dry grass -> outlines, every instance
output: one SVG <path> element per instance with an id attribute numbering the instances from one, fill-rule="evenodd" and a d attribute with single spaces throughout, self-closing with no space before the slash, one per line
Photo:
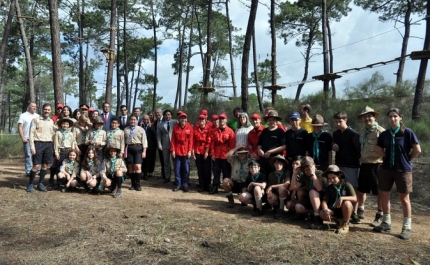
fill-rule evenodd
<path id="1" fill-rule="evenodd" d="M 194 184 L 189 193 L 175 193 L 171 191 L 172 185 L 153 178 L 143 184 L 143 192 L 127 191 L 130 182 L 126 181 L 123 198 L 115 199 L 108 195 L 94 195 L 53 191 L 46 193 L 36 192 L 30 195 L 24 191 L 27 179 L 20 174 L 21 168 L 10 162 L 0 165 L 0 198 L 1 204 L 0 233 L 0 264 L 274 264 L 410 264 L 412 260 L 421 264 L 430 264 L 430 235 L 428 225 L 429 208 L 424 204 L 414 202 L 413 236 L 411 241 L 402 241 L 395 236 L 401 229 L 402 221 L 400 207 L 396 200 L 393 204 L 393 233 L 375 234 L 368 225 L 369 219 L 359 225 L 351 225 L 350 234 L 341 237 L 330 231 L 307 231 L 305 223 L 295 223 L 289 220 L 274 220 L 270 212 L 260 219 L 250 217 L 251 208 L 238 205 L 233 209 L 226 208 L 226 200 L 221 193 L 216 196 L 196 193 Z M 369 218 L 375 213 L 371 197 L 367 212 Z"/>

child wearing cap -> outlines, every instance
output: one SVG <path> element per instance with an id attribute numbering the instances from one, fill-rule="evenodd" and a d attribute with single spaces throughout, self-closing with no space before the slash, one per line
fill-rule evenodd
<path id="1" fill-rule="evenodd" d="M 263 215 L 262 204 L 262 198 L 265 193 L 266 184 L 267 182 L 266 175 L 260 171 L 260 166 L 258 162 L 253 160 L 248 164 L 249 170 L 249 174 L 245 181 L 244 186 L 246 189 L 246 191 L 242 192 L 239 197 L 239 201 L 244 204 L 253 204 L 254 209 L 253 210 L 252 216 L 258 217 Z"/>
<path id="2" fill-rule="evenodd" d="M 194 142 L 193 145 L 192 156 L 195 161 L 196 166 L 198 175 L 199 187 L 198 191 L 201 192 L 205 191 L 209 191 L 209 189 L 211 178 L 211 159 L 208 154 L 207 149 L 208 141 L 211 130 L 208 126 L 205 114 L 204 116 L 203 114 L 199 115 L 198 127 L 194 127 L 194 134 L 193 138 Z"/>
<path id="3" fill-rule="evenodd" d="M 102 168 L 105 168 L 100 172 L 102 182 L 104 187 L 110 187 L 110 189 L 114 198 L 118 198 L 122 196 L 122 183 L 124 180 L 123 176 L 127 172 L 127 168 L 123 159 L 117 156 L 120 150 L 116 148 L 111 147 L 109 150 L 109 156 L 104 159 Z"/>
<path id="4" fill-rule="evenodd" d="M 88 146 L 92 146 L 96 149 L 97 155 L 102 164 L 104 156 L 103 151 L 104 146 L 105 148 L 107 138 L 106 133 L 106 132 L 103 128 L 104 123 L 100 116 L 93 120 L 93 126 L 88 132 L 86 135 L 86 143 Z"/>
<path id="5" fill-rule="evenodd" d="M 274 217 L 277 218 L 283 217 L 284 213 L 284 208 L 286 199 L 289 194 L 290 182 L 290 177 L 289 164 L 287 160 L 281 155 L 276 156 L 271 158 L 270 162 L 273 166 L 276 169 L 268 175 L 267 180 L 267 187 L 266 191 L 267 197 L 267 201 L 274 209 Z"/>
<path id="6" fill-rule="evenodd" d="M 287 160 L 291 165 L 293 157 L 298 156 L 305 156 L 306 152 L 306 140 L 308 133 L 306 130 L 300 127 L 300 114 L 297 112 L 292 112 L 289 117 L 289 121 L 291 128 L 285 132 L 285 136 L 286 146 Z"/>
<path id="7" fill-rule="evenodd" d="M 327 178 L 330 185 L 325 189 L 324 196 L 321 203 L 321 209 L 320 216 L 322 220 L 330 222 L 335 221 L 337 225 L 337 230 L 334 232 L 341 234 L 345 234 L 349 232 L 349 220 L 353 212 L 353 205 L 357 200 L 355 192 L 353 187 L 350 183 L 346 181 L 344 172 L 340 170 L 338 166 L 334 165 L 330 165 L 327 169 L 327 171 L 323 173 L 323 177 Z"/>
<path id="8" fill-rule="evenodd" d="M 261 118 L 259 114 L 258 113 L 254 113 L 251 117 L 251 122 L 253 126 L 253 128 L 248 134 L 248 143 L 247 148 L 249 152 L 251 159 L 255 160 L 259 160 L 258 151 L 258 144 L 259 138 L 261 134 L 265 128 L 261 123 Z"/>
<path id="9" fill-rule="evenodd" d="M 233 209 L 234 205 L 233 191 L 235 193 L 240 193 L 246 191 L 245 181 L 247 177 L 249 171 L 248 164 L 252 161 L 248 157 L 248 152 L 243 145 L 239 145 L 232 149 L 226 154 L 227 160 L 231 165 L 232 169 L 231 178 L 224 178 L 223 183 L 223 188 L 225 192 L 225 196 L 227 197 L 228 201 L 228 207 Z"/>
<path id="10" fill-rule="evenodd" d="M 323 116 L 316 114 L 312 119 L 312 124 L 313 132 L 308 134 L 306 138 L 307 154 L 314 159 L 315 163 L 318 165 L 318 169 L 324 171 L 327 169 L 328 165 L 332 163 L 332 144 L 333 140 L 331 134 L 323 130 L 323 126 L 327 126 L 328 124 L 324 122 Z"/>

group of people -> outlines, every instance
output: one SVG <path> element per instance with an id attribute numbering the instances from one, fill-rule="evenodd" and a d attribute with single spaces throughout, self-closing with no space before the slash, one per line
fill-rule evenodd
<path id="1" fill-rule="evenodd" d="M 117 117 L 110 113 L 110 104 L 104 103 L 102 113 L 91 120 L 87 113 L 89 109 L 85 104 L 80 106 L 80 116 L 75 120 L 60 112 L 55 122 L 50 118 L 51 108 L 49 104 L 44 104 L 42 117 L 35 114 L 35 104 L 31 103 L 27 112 L 22 114 L 19 121 L 19 131 L 23 141 L 26 154 L 26 169 L 29 179 L 28 192 L 34 192 L 33 183 L 38 170 L 40 177 L 36 189 L 46 191 L 43 181 L 50 163 L 50 183 L 53 187 L 64 186 L 63 190 L 73 187 L 82 187 L 86 191 L 109 188 L 115 198 L 122 196 L 121 188 L 126 176 L 131 180 L 130 190 L 141 190 L 140 180 L 153 176 L 157 149 L 161 164 L 161 177 L 164 183 L 170 183 L 173 170 L 175 178 L 173 191 L 189 192 L 190 159 L 195 161 L 198 177 L 198 191 L 216 194 L 221 186 L 227 198 L 229 207 L 235 207 L 234 194 L 237 193 L 241 205 L 253 204 L 252 216 L 260 216 L 273 208 L 274 218 L 281 218 L 291 215 L 293 220 L 309 219 L 311 229 L 321 229 L 326 221 L 336 223 L 336 232 L 344 234 L 349 231 L 349 223 L 359 224 L 364 219 L 366 194 L 371 192 L 377 196 L 378 210 L 372 223 L 374 232 L 391 231 L 390 192 L 395 182 L 402 206 L 404 218 L 400 238 L 407 239 L 411 237 L 411 206 L 408 195 L 412 190 L 412 160 L 422 152 L 418 140 L 414 133 L 401 122 L 403 117 L 401 110 L 394 108 L 387 112 L 389 127 L 386 131 L 377 124 L 380 113 L 367 106 L 357 117 L 365 127 L 358 133 L 347 125 L 347 114 L 339 111 L 332 116 L 336 130 L 331 134 L 323 130 L 328 125 L 321 114 L 310 116 L 312 109 L 309 104 L 303 104 L 288 116 L 288 124 L 282 124 L 283 120 L 275 109 L 268 107 L 263 117 L 257 112 L 250 116 L 239 108 L 234 108 L 233 117 L 230 121 L 225 113 L 209 115 L 207 110 L 201 110 L 196 123 L 191 125 L 185 112 L 178 111 L 174 120 L 172 111 L 156 109 L 151 119 L 152 112 L 140 117 L 140 109 L 136 108 L 131 116 L 127 116 L 127 106 L 120 106 L 121 116 Z M 67 106 L 57 105 L 57 109 Z"/>

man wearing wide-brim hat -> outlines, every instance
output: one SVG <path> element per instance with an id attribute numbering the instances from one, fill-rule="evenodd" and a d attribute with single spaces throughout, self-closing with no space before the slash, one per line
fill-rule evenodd
<path id="1" fill-rule="evenodd" d="M 246 190 L 245 181 L 248 175 L 249 170 L 248 165 L 252 160 L 248 156 L 248 152 L 243 145 L 239 145 L 229 151 L 226 155 L 227 160 L 231 165 L 231 178 L 223 178 L 223 188 L 226 196 L 228 200 L 228 208 L 234 208 L 234 202 L 233 193 L 240 193 Z"/>
<path id="2" fill-rule="evenodd" d="M 308 134 L 306 137 L 306 150 L 309 156 L 311 156 L 319 166 L 318 165 L 318 169 L 324 171 L 327 169 L 328 165 L 332 163 L 332 145 L 333 139 L 330 133 L 324 131 L 323 127 L 327 125 L 324 121 L 323 115 L 317 114 L 312 117 L 312 124 L 313 132 Z"/>
<path id="3" fill-rule="evenodd" d="M 277 156 L 272 157 L 269 161 L 275 169 L 275 170 L 268 175 L 266 192 L 267 196 L 267 201 L 274 209 L 274 217 L 277 218 L 283 217 L 284 213 L 284 208 L 286 199 L 289 194 L 290 180 L 290 176 L 289 163 L 283 155 L 278 154 Z"/>
<path id="4" fill-rule="evenodd" d="M 382 157 L 376 151 L 375 152 L 379 136 L 385 130 L 383 127 L 379 126 L 376 120 L 380 117 L 380 113 L 375 111 L 372 107 L 366 106 L 356 118 L 363 122 L 364 126 L 363 130 L 360 133 L 360 143 L 361 147 L 360 160 L 360 167 L 358 180 L 357 199 L 358 208 L 357 212 L 359 219 L 364 219 L 364 206 L 366 198 L 366 194 L 371 192 L 375 195 L 378 195 L 378 179 L 379 167 L 382 163 Z M 371 225 L 375 227 L 379 225 L 382 221 L 383 212 L 380 198 L 378 196 L 378 210 L 375 216 L 375 218 Z"/>
<path id="5" fill-rule="evenodd" d="M 107 137 L 106 132 L 103 128 L 104 123 L 101 117 L 97 116 L 93 121 L 93 127 L 87 132 L 86 139 L 86 144 L 94 147 L 97 153 L 98 158 L 101 164 L 102 162 L 103 164 L 104 152 L 103 154 L 103 149 L 105 146 L 107 141 Z"/>
<path id="6" fill-rule="evenodd" d="M 260 158 L 260 166 L 262 171 L 267 174 L 275 170 L 272 165 L 270 165 L 269 159 L 272 157 L 282 153 L 286 149 L 285 138 L 285 132 L 279 127 L 277 122 L 283 120 L 279 116 L 277 110 L 270 110 L 264 120 L 268 123 L 269 127 L 264 129 L 260 136 L 258 143 L 258 147 L 257 151 Z"/>
<path id="7" fill-rule="evenodd" d="M 306 156 L 302 159 L 301 166 L 301 170 L 303 173 L 299 178 L 297 182 L 297 193 L 298 201 L 295 207 L 297 215 L 294 219 L 299 219 L 310 212 L 311 216 L 312 222 L 309 227 L 311 229 L 318 229 L 322 227 L 323 223 L 322 219 L 320 217 L 319 208 L 320 210 L 321 197 L 327 184 L 327 179 L 322 176 L 322 171 L 316 169 L 316 165 L 312 157 Z"/>

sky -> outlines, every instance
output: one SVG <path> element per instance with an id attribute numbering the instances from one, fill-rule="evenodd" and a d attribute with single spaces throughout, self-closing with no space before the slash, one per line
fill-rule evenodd
<path id="1" fill-rule="evenodd" d="M 394 27 L 394 22 L 383 23 L 378 20 L 377 14 L 367 12 L 359 7 L 351 5 L 352 10 L 347 17 L 343 17 L 340 22 L 333 22 L 331 26 L 333 36 L 334 72 L 364 66 L 383 61 L 388 61 L 400 56 L 400 51 L 402 43 L 403 24 L 397 23 L 398 31 Z M 286 85 L 302 80 L 304 69 L 304 61 L 301 53 L 305 48 L 295 46 L 293 41 L 285 45 L 282 39 L 277 38 L 277 69 L 281 77 L 277 80 L 277 84 Z M 173 62 L 173 55 L 176 51 L 178 44 L 175 40 L 165 40 L 159 50 L 158 77 L 157 94 L 164 96 L 161 102 L 173 104 L 175 99 L 177 83 L 177 75 L 173 75 L 173 70 L 171 66 Z M 271 46 L 269 31 L 269 10 L 267 6 L 259 4 L 256 21 L 256 33 L 258 60 L 260 62 L 270 58 Z M 347 83 L 354 85 L 370 77 L 376 71 L 381 72 L 386 81 L 395 83 L 398 63 L 393 63 L 386 66 L 363 70 L 343 75 L 341 79 L 336 80 L 337 92 L 340 96 Z M 230 5 L 230 14 L 233 25 L 241 30 L 241 34 L 245 34 L 249 14 L 249 10 L 243 3 L 236 0 L 231 0 Z M 411 36 L 408 47 L 408 54 L 413 51 L 418 51 L 423 49 L 425 30 L 425 20 L 421 20 L 420 25 L 412 25 L 411 30 Z M 201 80 L 203 71 L 201 66 L 200 55 L 192 57 L 191 64 L 195 67 L 190 73 L 189 86 Z M 313 76 L 323 74 L 323 58 L 321 54 L 311 59 L 309 70 L 308 81 Z M 413 61 L 408 59 L 405 66 L 403 80 L 417 78 L 420 60 Z M 314 82 L 306 83 L 302 91 L 302 96 L 321 91 L 323 83 L 319 80 Z M 277 93 L 285 97 L 294 98 L 296 93 L 297 85 L 292 85 Z M 240 92 L 241 56 L 234 60 L 236 81 Z M 98 88 L 102 92 L 105 79 L 104 66 L 95 75 Z M 147 60 L 142 63 L 145 73 L 153 74 L 154 61 Z M 229 60 L 221 62 L 229 73 L 230 67 Z M 232 88 L 225 88 L 225 93 L 228 97 L 233 94 Z M 250 59 L 249 76 L 253 69 L 251 52 Z M 422 17 L 413 16 L 413 21 L 420 21 Z M 192 52 L 198 52 L 198 46 L 192 47 Z M 144 36 L 151 37 L 151 32 L 144 32 Z M 321 53 L 322 49 L 317 49 L 314 53 Z M 185 85 L 185 73 L 183 79 L 183 88 Z M 250 93 L 255 92 L 254 88 L 250 88 Z M 231 84 L 230 78 L 227 85 Z"/>

